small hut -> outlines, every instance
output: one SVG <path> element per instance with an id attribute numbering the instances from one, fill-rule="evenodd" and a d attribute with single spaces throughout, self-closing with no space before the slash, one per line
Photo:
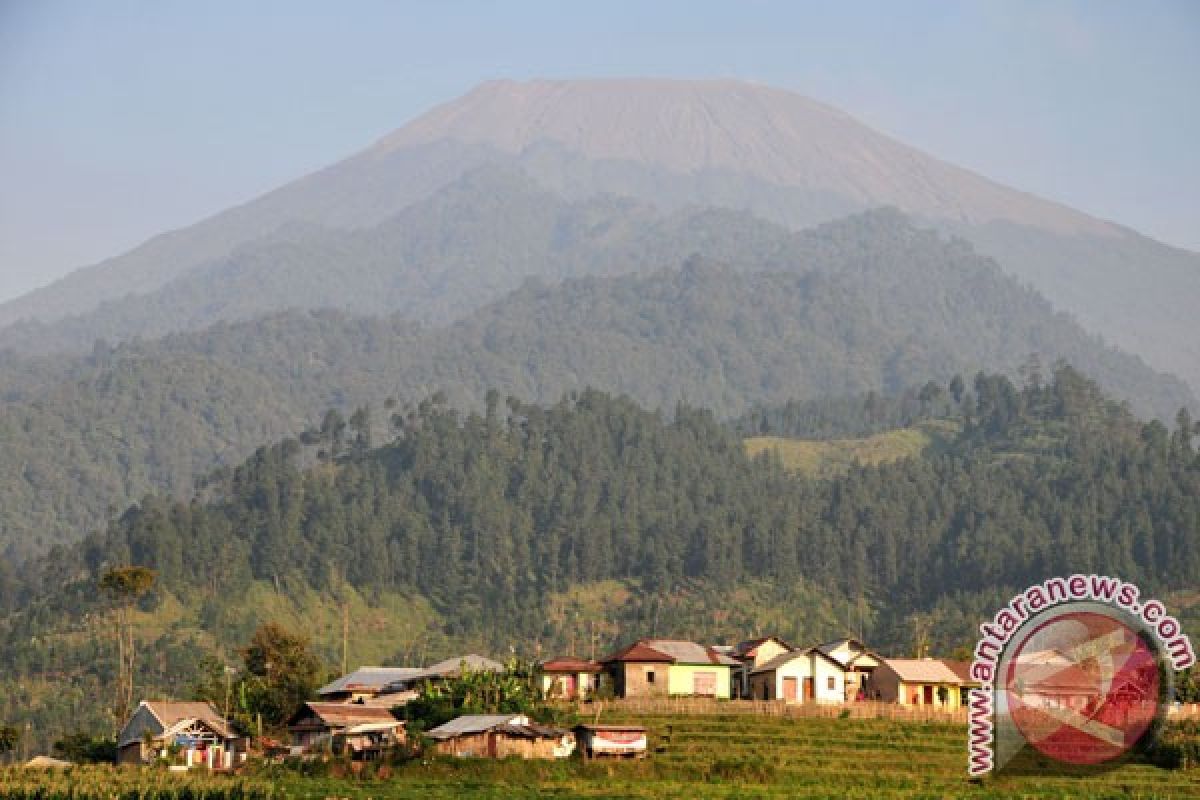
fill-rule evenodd
<path id="1" fill-rule="evenodd" d="M 581 724 L 574 729 L 579 746 L 585 758 L 644 758 L 647 753 L 647 732 L 645 727 L 634 725 L 612 724 Z"/>
<path id="2" fill-rule="evenodd" d="M 434 743 L 434 749 L 438 754 L 462 757 L 498 758 L 517 757 L 527 759 L 555 759 L 569 757 L 575 748 L 575 735 L 569 730 L 532 723 L 525 715 L 468 715 L 460 717 L 428 731 L 427 735 Z"/>
<path id="3" fill-rule="evenodd" d="M 405 740 L 404 723 L 394 717 L 388 709 L 352 703 L 330 703 L 308 702 L 292 716 L 287 725 L 292 738 L 292 751 L 297 754 L 325 750 L 350 753 L 357 758 L 368 758 Z"/>

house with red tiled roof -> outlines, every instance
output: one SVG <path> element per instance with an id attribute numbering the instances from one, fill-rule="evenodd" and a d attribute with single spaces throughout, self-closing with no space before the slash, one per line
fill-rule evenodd
<path id="1" fill-rule="evenodd" d="M 740 666 L 740 662 L 707 646 L 683 640 L 655 639 L 641 639 L 602 659 L 601 663 L 612 676 L 614 692 L 621 697 L 660 696 L 699 696 L 729 698 L 731 694 L 732 680 L 731 670 Z"/>
<path id="2" fill-rule="evenodd" d="M 547 660 L 538 665 L 538 669 L 541 679 L 541 688 L 546 697 L 553 699 L 566 699 L 571 700 L 587 697 L 599 691 L 605 680 L 605 669 L 599 662 L 570 656 Z"/>

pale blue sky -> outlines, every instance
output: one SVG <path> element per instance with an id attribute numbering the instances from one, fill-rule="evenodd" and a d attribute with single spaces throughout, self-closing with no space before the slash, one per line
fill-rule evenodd
<path id="1" fill-rule="evenodd" d="M 627 76 L 738 77 L 785 87 L 838 106 L 865 122 L 926 151 L 1012 185 L 1117 221 L 1168 242 L 1200 250 L 1200 6 L 1191 0 L 1122 2 L 725 2 L 302 2 L 0 0 L 0 300 L 280 185 L 359 149 L 427 109 L 491 78 Z"/>

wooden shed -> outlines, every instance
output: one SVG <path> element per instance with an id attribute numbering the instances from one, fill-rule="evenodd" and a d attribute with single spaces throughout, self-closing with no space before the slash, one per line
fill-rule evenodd
<path id="1" fill-rule="evenodd" d="M 428 731 L 426 735 L 434 742 L 433 747 L 438 754 L 459 757 L 495 758 L 552 759 L 565 758 L 575 751 L 576 740 L 573 732 L 565 729 L 539 725 L 530 721 L 525 715 L 465 715 Z"/>

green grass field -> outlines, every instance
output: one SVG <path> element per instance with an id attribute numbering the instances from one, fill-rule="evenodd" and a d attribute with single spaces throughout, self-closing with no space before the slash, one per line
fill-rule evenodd
<path id="1" fill-rule="evenodd" d="M 385 778 L 305 777 L 274 767 L 244 780 L 244 790 L 263 785 L 273 787 L 275 798 L 353 798 L 357 800 L 468 798 L 495 800 L 518 798 L 1007 798 L 1200 798 L 1200 770 L 1170 771 L 1144 765 L 1128 765 L 1103 774 L 1080 777 L 1046 775 L 998 777 L 972 784 L 965 774 L 965 731 L 962 725 L 867 719 L 783 718 L 743 715 L 639 716 L 651 730 L 654 752 L 646 761 L 613 763 L 430 760 L 387 769 Z M 104 797 L 167 798 L 159 782 L 158 794 L 72 794 L 75 800 Z M 193 788 L 185 796 L 192 800 L 209 800 Z M 54 800 L 59 794 L 19 795 Z M 0 796 L 4 796 L 5 778 L 0 775 Z M 225 778 L 210 779 L 217 788 Z M 233 797 L 227 792 L 211 797 Z"/>
<path id="2" fill-rule="evenodd" d="M 853 465 L 876 465 L 918 456 L 927 449 L 941 447 L 957 430 L 952 423 L 934 421 L 907 428 L 890 431 L 862 438 L 824 440 L 813 440 L 766 436 L 749 438 L 743 441 L 747 454 L 753 457 L 764 451 L 774 451 L 785 468 L 799 472 L 811 477 L 832 477 L 847 472 Z"/>

